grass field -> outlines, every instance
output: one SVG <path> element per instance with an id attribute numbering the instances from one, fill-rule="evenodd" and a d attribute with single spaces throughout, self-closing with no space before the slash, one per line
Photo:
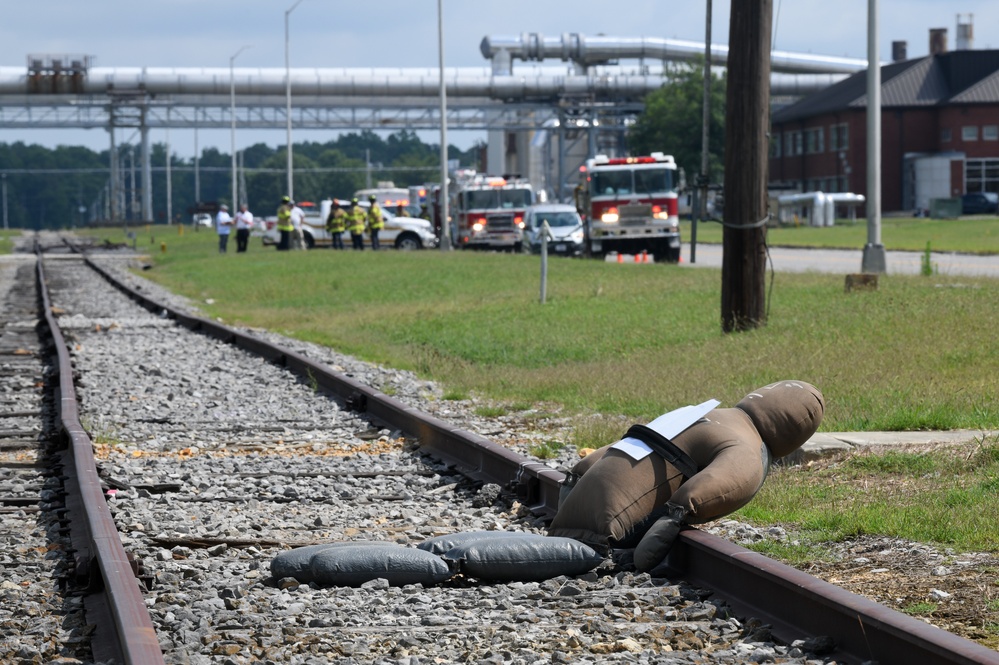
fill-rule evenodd
<path id="1" fill-rule="evenodd" d="M 999 284 L 994 280 L 944 277 L 885 276 L 877 292 L 844 294 L 842 275 L 777 274 L 771 290 L 768 325 L 753 332 L 725 335 L 720 328 L 720 271 L 666 265 L 626 266 L 581 260 L 551 260 L 547 304 L 539 304 L 539 258 L 528 256 L 458 252 L 277 252 L 254 241 L 248 254 L 218 256 L 213 232 L 180 235 L 165 227 L 135 239 L 140 249 L 150 249 L 156 268 L 143 274 L 202 303 L 206 313 L 232 323 L 273 329 L 379 363 L 414 370 L 445 385 L 452 396 L 482 395 L 515 411 L 540 405 L 582 415 L 599 413 L 649 419 L 678 406 L 715 397 L 730 405 L 754 388 L 779 379 L 797 378 L 818 385 L 829 403 L 822 430 L 892 430 L 999 427 L 999 350 L 994 329 L 999 317 Z M 588 444 L 582 420 L 578 444 Z"/>

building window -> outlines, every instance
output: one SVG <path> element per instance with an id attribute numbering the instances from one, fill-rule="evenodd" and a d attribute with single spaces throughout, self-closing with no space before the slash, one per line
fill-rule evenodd
<path id="1" fill-rule="evenodd" d="M 941 130 L 941 142 L 948 143 L 952 141 L 952 132 L 951 128 L 945 128 Z"/>
<path id="2" fill-rule="evenodd" d="M 770 144 L 770 148 L 771 158 L 780 158 L 782 153 L 781 152 L 782 143 L 781 140 L 781 135 L 779 132 L 778 134 L 771 136 Z"/>
<path id="3" fill-rule="evenodd" d="M 999 140 L 999 125 L 987 125 L 982 127 L 982 136 L 983 140 L 990 141 L 994 141 Z"/>
<path id="4" fill-rule="evenodd" d="M 830 137 L 829 142 L 830 150 L 836 151 L 847 150 L 848 148 L 849 137 L 848 124 L 830 125 L 829 132 Z"/>
<path id="5" fill-rule="evenodd" d="M 822 128 L 815 128 L 806 130 L 806 150 L 808 154 L 815 154 L 824 152 L 824 133 Z"/>
<path id="6" fill-rule="evenodd" d="M 965 188 L 967 192 L 979 192 L 984 191 L 999 192 L 999 158 L 965 160 Z"/>
<path id="7" fill-rule="evenodd" d="M 792 134 L 794 141 L 794 155 L 803 155 L 803 137 L 801 132 L 795 132 Z"/>
<path id="8" fill-rule="evenodd" d="M 978 126 L 963 126 L 962 129 L 962 141 L 978 141 Z"/>
<path id="9" fill-rule="evenodd" d="M 784 154 L 787 156 L 793 156 L 793 136 L 791 132 L 787 132 L 783 134 L 784 138 Z"/>

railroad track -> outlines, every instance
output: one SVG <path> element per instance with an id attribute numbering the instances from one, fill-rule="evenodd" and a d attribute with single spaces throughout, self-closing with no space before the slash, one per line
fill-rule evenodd
<path id="1" fill-rule="evenodd" d="M 63 260 L 46 267 L 55 287 L 53 299 L 78 366 L 83 413 L 103 470 L 104 496 L 135 559 L 146 563 L 147 604 L 160 649 L 171 662 L 289 662 L 307 657 L 358 662 L 395 662 L 408 658 L 508 662 L 630 662 L 669 657 L 675 662 L 740 662 L 770 658 L 788 661 L 995 663 L 997 653 L 865 600 L 700 531 L 685 531 L 671 555 L 671 579 L 655 580 L 609 563 L 584 577 L 514 585 L 490 585 L 471 580 L 425 588 L 328 589 L 268 578 L 267 562 L 293 545 L 361 539 L 413 544 L 435 535 L 482 528 L 541 532 L 556 506 L 560 473 L 416 408 L 321 361 L 153 300 L 147 288 L 128 294 L 142 309 L 93 286 L 92 268 L 107 278 L 121 278 L 117 269 Z M 197 363 L 191 371 L 165 349 L 180 349 Z M 274 392 L 282 397 L 279 411 L 261 406 Z"/>

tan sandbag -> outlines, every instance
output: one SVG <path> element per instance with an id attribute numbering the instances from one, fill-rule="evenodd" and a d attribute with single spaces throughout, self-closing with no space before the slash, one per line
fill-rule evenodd
<path id="1" fill-rule="evenodd" d="M 748 503 L 761 487 L 772 456 L 783 456 L 796 449 L 813 434 L 821 420 L 824 406 L 821 394 L 808 383 L 792 381 L 772 384 L 750 393 L 734 408 L 716 409 L 674 438 L 673 443 L 696 463 L 699 472 L 688 479 L 655 452 L 637 461 L 624 452 L 611 448 L 602 449 L 579 462 L 572 471 L 578 480 L 561 505 L 549 528 L 549 535 L 574 538 L 599 549 L 634 546 L 648 528 L 664 512 L 667 501 L 689 510 L 688 522 L 695 523 L 712 520 L 730 513 Z"/>

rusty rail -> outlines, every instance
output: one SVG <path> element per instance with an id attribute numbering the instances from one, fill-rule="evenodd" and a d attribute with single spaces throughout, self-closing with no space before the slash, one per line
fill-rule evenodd
<path id="1" fill-rule="evenodd" d="M 771 623 L 774 634 L 787 641 L 802 635 L 830 636 L 837 645 L 836 655 L 844 662 L 931 663 L 962 665 L 999 665 L 999 653 L 898 612 L 698 529 L 683 530 L 666 563 L 673 576 L 713 590 L 737 611 Z M 564 474 L 522 457 L 478 435 L 447 424 L 313 360 L 214 321 L 177 311 L 131 288 L 88 258 L 87 264 L 136 301 L 152 311 L 164 313 L 192 331 L 198 331 L 264 357 L 325 388 L 359 410 L 420 440 L 420 447 L 471 477 L 494 483 L 515 491 L 519 499 L 536 514 L 551 516 L 557 511 L 559 486 Z"/>
<path id="2" fill-rule="evenodd" d="M 80 422 L 71 361 L 65 341 L 52 310 L 41 253 L 36 251 L 38 293 L 46 324 L 56 351 L 59 381 L 56 399 L 60 423 L 66 446 L 62 454 L 66 478 L 66 505 L 75 561 L 76 582 L 88 589 L 85 604 L 88 621 L 96 627 L 91 642 L 91 651 L 97 661 L 112 661 L 134 665 L 163 665 L 164 660 L 151 619 L 138 585 L 134 563 L 125 551 L 102 489 L 93 452 L 93 444 Z"/>

